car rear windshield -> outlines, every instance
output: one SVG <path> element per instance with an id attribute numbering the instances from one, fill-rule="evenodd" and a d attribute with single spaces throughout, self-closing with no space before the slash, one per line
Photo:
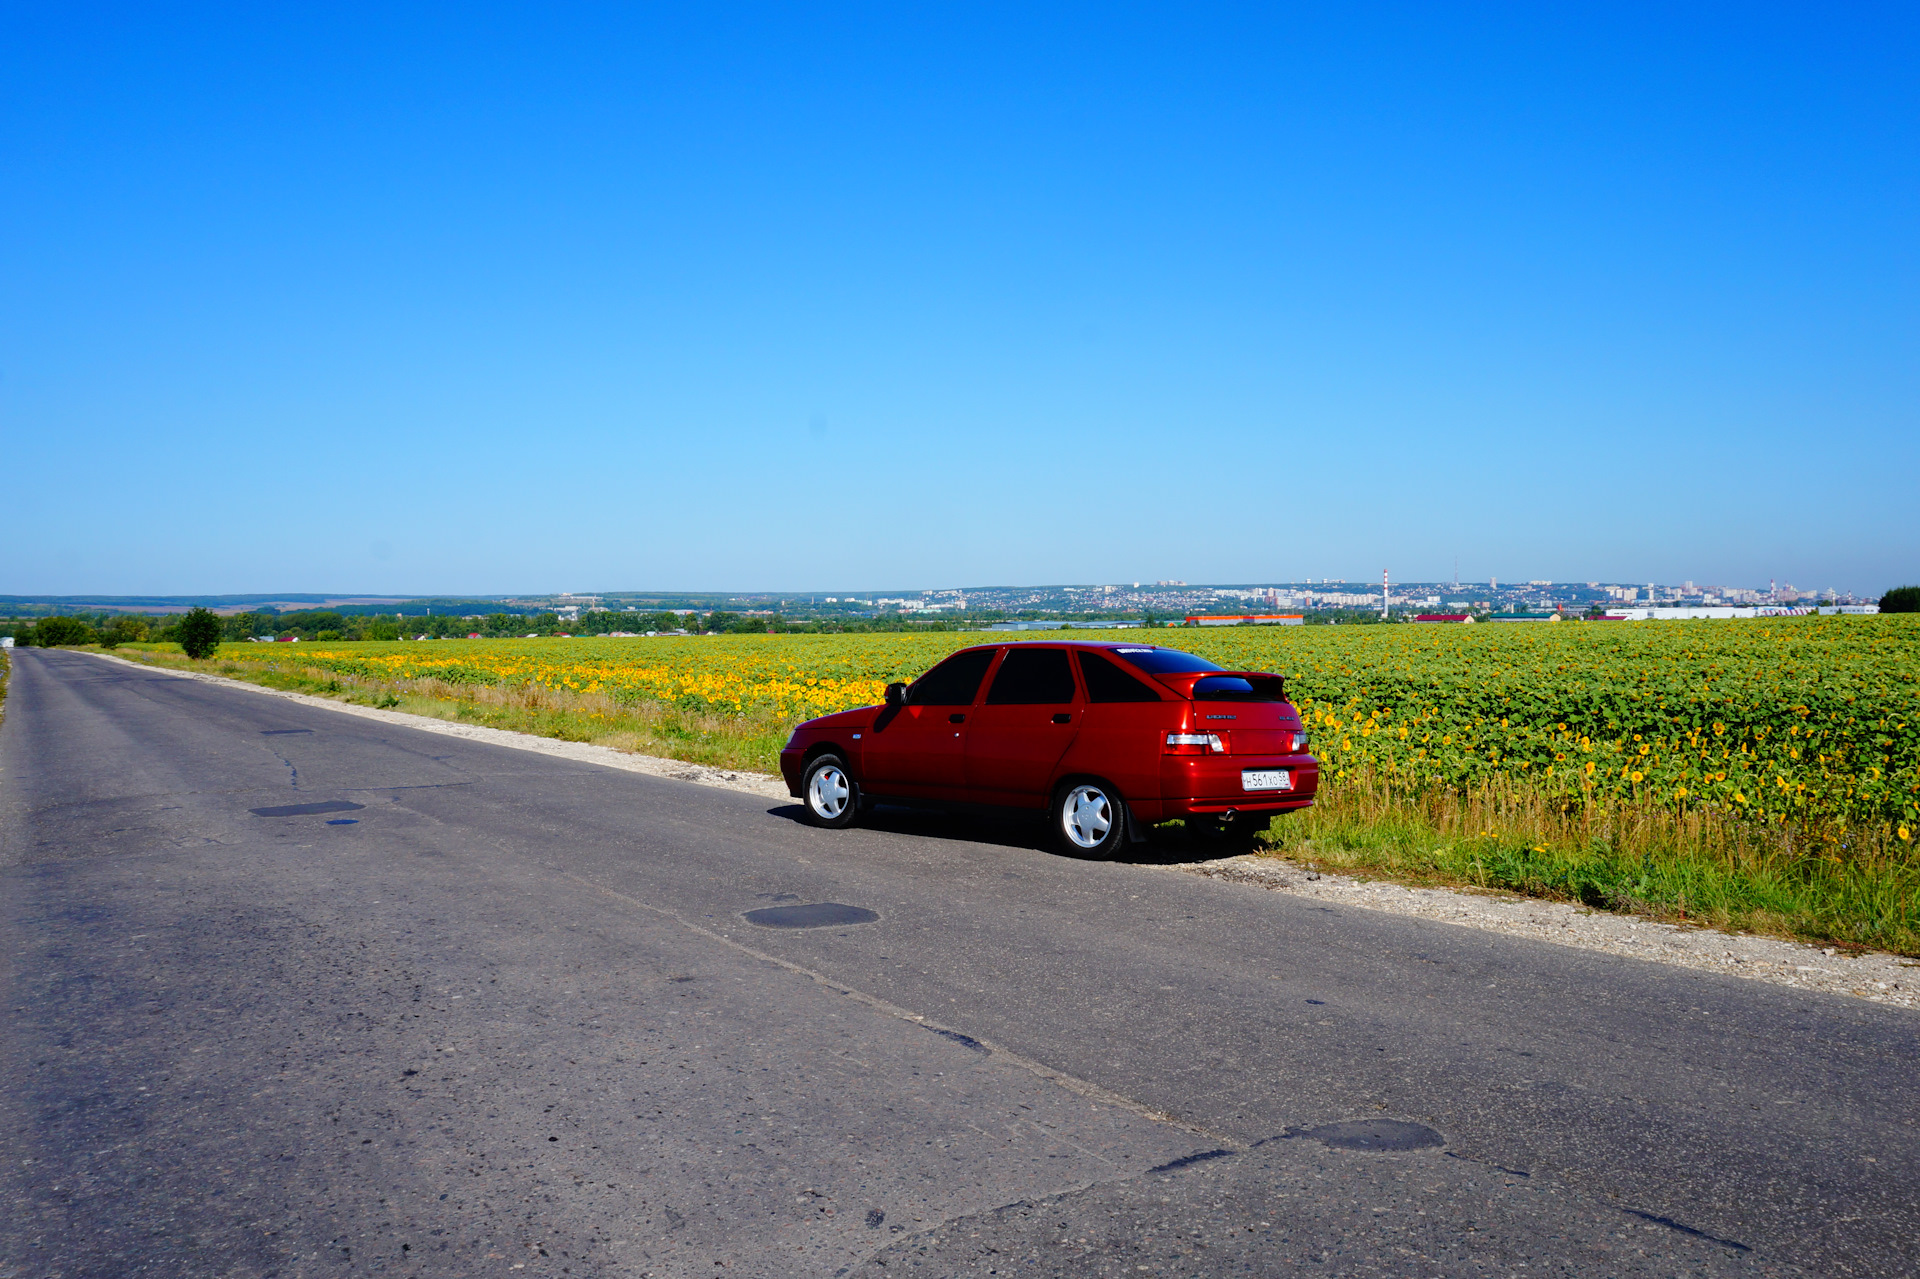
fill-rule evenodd
<path id="1" fill-rule="evenodd" d="M 1195 681 L 1192 694 L 1196 701 L 1243 701 L 1276 702 L 1285 701 L 1284 682 L 1279 676 L 1208 676 Z"/>
<path id="2" fill-rule="evenodd" d="M 1152 674 L 1183 673 L 1222 670 L 1220 666 L 1197 656 L 1176 650 L 1154 647 L 1141 646 L 1116 648 L 1109 651 L 1142 670 Z"/>
<path id="3" fill-rule="evenodd" d="M 983 677 L 995 654 L 995 650 L 989 649 L 963 651 L 937 666 L 913 684 L 907 700 L 914 705 L 971 705 Z"/>

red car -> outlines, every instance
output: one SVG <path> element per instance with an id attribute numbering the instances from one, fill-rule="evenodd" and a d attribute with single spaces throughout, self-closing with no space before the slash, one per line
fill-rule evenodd
<path id="1" fill-rule="evenodd" d="M 1062 643 L 1018 641 L 961 649 L 911 684 L 889 684 L 885 704 L 814 719 L 798 726 L 781 754 L 782 775 L 812 824 L 843 828 L 876 802 L 950 809 L 979 807 L 1046 812 L 1060 850 L 1085 858 L 1112 858 L 1127 840 L 1143 841 L 1151 824 L 1178 817 L 1218 840 L 1249 838 L 1276 814 L 1311 806 L 1320 774 L 1298 712 L 1286 699 L 1284 678 L 1266 673 L 1228 671 L 1194 655 L 1145 643 Z"/>

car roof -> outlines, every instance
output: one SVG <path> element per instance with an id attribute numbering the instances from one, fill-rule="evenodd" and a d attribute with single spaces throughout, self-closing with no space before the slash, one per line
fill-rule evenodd
<path id="1" fill-rule="evenodd" d="M 1136 641 L 1102 641 L 1055 639 L 1050 637 L 1042 639 L 1010 639 L 991 641 L 968 646 L 968 649 L 999 647 L 1010 643 L 1025 644 L 1042 644 L 1089 649 L 1115 649 L 1168 648 L 1168 646 Z"/>

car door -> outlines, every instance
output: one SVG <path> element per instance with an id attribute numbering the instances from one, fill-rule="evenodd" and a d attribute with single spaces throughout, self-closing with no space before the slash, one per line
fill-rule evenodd
<path id="1" fill-rule="evenodd" d="M 965 789 L 965 744 L 969 717 L 983 679 L 996 654 L 995 648 L 965 650 L 942 662 L 910 686 L 905 706 L 883 709 L 865 740 L 862 760 L 863 784 L 873 794 L 916 798 L 955 798 Z"/>
<path id="2" fill-rule="evenodd" d="M 1155 820 L 1161 787 L 1160 775 L 1166 732 L 1179 726 L 1181 708 L 1171 695 L 1135 672 L 1131 673 L 1111 658 L 1088 648 L 1076 652 L 1087 700 L 1074 745 L 1064 761 L 1065 771 L 1099 777 L 1117 786 L 1144 820 Z"/>
<path id="3" fill-rule="evenodd" d="M 1024 644 L 1009 647 L 995 672 L 986 696 L 975 711 L 966 740 L 966 775 L 969 797 L 979 802 L 1024 807 L 1043 807 L 1049 799 L 1047 790 L 1057 763 L 1074 741 L 1083 708 L 1067 649 Z"/>

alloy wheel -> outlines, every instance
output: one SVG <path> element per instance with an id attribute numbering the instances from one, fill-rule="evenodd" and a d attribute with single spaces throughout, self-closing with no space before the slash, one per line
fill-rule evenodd
<path id="1" fill-rule="evenodd" d="M 1063 832 L 1067 839 L 1078 848 L 1090 850 L 1097 848 L 1105 839 L 1113 824 L 1113 814 L 1110 799 L 1101 788 L 1090 785 L 1079 785 L 1069 792 L 1062 809 L 1061 819 Z"/>
<path id="2" fill-rule="evenodd" d="M 845 773 L 838 766 L 828 765 L 814 771 L 809 785 L 808 798 L 809 806 L 818 817 L 827 820 L 836 819 L 844 813 L 851 796 L 851 785 Z"/>

